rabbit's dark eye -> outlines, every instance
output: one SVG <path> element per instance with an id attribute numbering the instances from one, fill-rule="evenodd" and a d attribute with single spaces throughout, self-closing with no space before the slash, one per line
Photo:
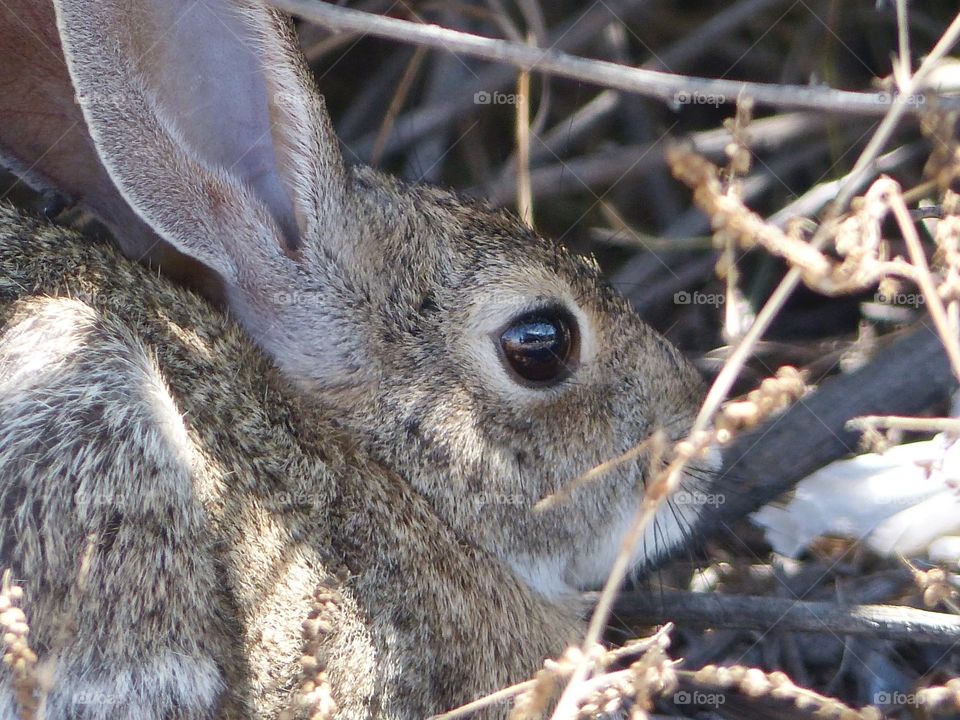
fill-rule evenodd
<path id="1" fill-rule="evenodd" d="M 506 363 L 522 380 L 540 385 L 556 382 L 566 377 L 570 371 L 577 339 L 575 322 L 565 310 L 549 309 L 530 312 L 515 318 L 500 336 L 500 347 Z"/>

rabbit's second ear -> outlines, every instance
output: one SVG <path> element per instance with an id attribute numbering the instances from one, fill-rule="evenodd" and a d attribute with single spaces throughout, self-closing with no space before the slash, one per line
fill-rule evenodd
<path id="1" fill-rule="evenodd" d="M 297 59 L 286 24 L 276 14 L 251 1 L 231 0 L 54 0 L 61 40 L 79 102 L 100 159 L 128 204 L 169 244 L 220 274 L 228 284 L 271 284 L 260 276 L 297 254 L 302 237 L 321 233 L 340 217 L 344 188 L 342 160 L 322 104 Z"/>
<path id="2" fill-rule="evenodd" d="M 74 101 L 74 91 L 60 50 L 53 5 L 35 0 L 7 0 L 0 4 L 0 151 L 1 162 L 37 190 L 55 190 L 70 201 L 89 207 L 88 198 L 97 198 L 104 205 L 125 205 L 100 165 L 85 125 L 80 109 Z M 105 220 L 113 208 L 98 207 L 98 216 Z"/>

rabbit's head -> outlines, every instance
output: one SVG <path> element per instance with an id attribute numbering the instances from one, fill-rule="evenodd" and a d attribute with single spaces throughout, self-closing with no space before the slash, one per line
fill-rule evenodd
<path id="1" fill-rule="evenodd" d="M 285 21 L 254 2 L 235 0 L 55 0 L 61 42 L 92 145 L 113 185 L 94 193 L 94 199 L 115 193 L 150 230 L 147 241 L 159 240 L 213 272 L 225 288 L 229 310 L 293 382 L 325 404 L 387 463 L 412 483 L 463 536 L 501 557 L 537 588 L 548 594 L 602 583 L 642 495 L 645 461 L 624 462 L 546 511 L 533 510 L 536 501 L 647 438 L 658 427 L 676 439 L 689 424 L 701 388 L 697 373 L 605 284 L 594 264 L 542 239 L 512 217 L 438 189 L 404 184 L 366 168 L 346 168 L 322 102 L 304 70 Z M 695 505 L 666 507 L 635 553 L 638 565 L 675 542 L 695 515 Z"/>
<path id="2" fill-rule="evenodd" d="M 624 300 L 604 282 L 595 264 L 537 236 L 512 217 L 434 188 L 403 185 L 367 170 L 354 174 L 361 225 L 357 235 L 362 254 L 340 268 L 347 285 L 363 289 L 353 295 L 358 326 L 353 336 L 364 345 L 355 356 L 369 376 L 347 414 L 373 437 L 380 453 L 411 480 L 455 526 L 511 563 L 531 584 L 550 594 L 603 583 L 642 495 L 644 460 L 624 463 L 545 511 L 532 509 L 539 499 L 556 492 L 598 464 L 622 454 L 660 428 L 675 438 L 688 427 L 702 388 L 700 378 L 673 347 L 643 323 Z M 637 550 L 637 560 L 652 557 L 677 541 L 694 514 L 691 506 L 677 506 L 667 513 Z M 311 377 L 307 365 L 296 374 Z"/>

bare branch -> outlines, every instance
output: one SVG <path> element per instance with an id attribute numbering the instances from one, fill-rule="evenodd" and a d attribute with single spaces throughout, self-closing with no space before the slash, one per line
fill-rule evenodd
<path id="1" fill-rule="evenodd" d="M 780 85 L 692 77 L 626 66 L 605 61 L 586 59 L 548 48 L 541 49 L 501 39 L 489 38 L 432 25 L 377 15 L 314 0 L 267 0 L 272 6 L 334 30 L 367 34 L 513 65 L 523 70 L 567 77 L 584 82 L 631 92 L 676 104 L 694 97 L 710 97 L 721 103 L 734 103 L 741 95 L 751 97 L 756 103 L 783 108 L 806 109 L 876 116 L 885 115 L 897 98 L 888 93 L 843 91 L 825 87 Z M 941 108 L 960 109 L 960 98 L 939 98 Z M 904 111 L 916 114 L 926 110 L 925 104 L 903 102 Z"/>
<path id="2" fill-rule="evenodd" d="M 889 605 L 847 605 L 830 602 L 800 601 L 792 598 L 752 597 L 660 590 L 656 592 L 624 592 L 618 600 L 615 611 L 621 620 L 645 626 L 670 621 L 685 627 L 704 627 L 761 631 L 829 633 L 838 636 L 858 636 L 895 641 L 905 641 L 952 645 L 960 641 L 960 617 L 950 614 Z"/>

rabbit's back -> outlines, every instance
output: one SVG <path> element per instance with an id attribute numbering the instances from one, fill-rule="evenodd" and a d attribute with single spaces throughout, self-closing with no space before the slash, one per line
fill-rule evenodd
<path id="1" fill-rule="evenodd" d="M 41 658 L 58 656 L 48 716 L 115 717 L 134 712 L 139 686 L 147 687 L 158 715 L 181 707 L 201 715 L 225 691 L 259 679 L 255 663 L 287 655 L 287 677 L 272 678 L 281 685 L 294 682 L 300 641 L 298 621 L 284 623 L 274 595 L 285 592 L 287 612 L 302 611 L 313 590 L 308 574 L 295 572 L 307 559 L 288 552 L 294 530 L 276 521 L 286 513 L 270 513 L 271 500 L 282 502 L 287 479 L 309 478 L 316 503 L 332 485 L 329 466 L 295 451 L 296 443 L 281 397 L 264 384 L 261 398 L 251 396 L 255 377 L 270 378 L 270 369 L 228 321 L 187 294 L 177 292 L 101 246 L 81 241 L 55 228 L 34 225 L 6 209 L 0 255 L 3 283 L 3 334 L 0 340 L 0 496 L 3 500 L 2 565 L 11 565 L 24 585 L 33 643 Z M 258 621 L 268 629 L 270 612 L 279 613 L 270 649 L 248 659 L 243 652 Z M 253 699 L 235 698 L 240 708 Z M 323 573 L 324 561 L 310 569 Z"/>
<path id="2" fill-rule="evenodd" d="M 10 566 L 23 585 L 32 643 L 42 659 L 56 659 L 47 717 L 274 717 L 300 688 L 317 686 L 316 699 L 328 688 L 346 716 L 406 717 L 436 712 L 533 672 L 541 657 L 560 650 L 574 623 L 572 612 L 536 597 L 493 559 L 457 538 L 401 479 L 361 452 L 330 416 L 300 403 L 265 358 L 225 316 L 101 245 L 0 208 L 0 566 Z"/>

